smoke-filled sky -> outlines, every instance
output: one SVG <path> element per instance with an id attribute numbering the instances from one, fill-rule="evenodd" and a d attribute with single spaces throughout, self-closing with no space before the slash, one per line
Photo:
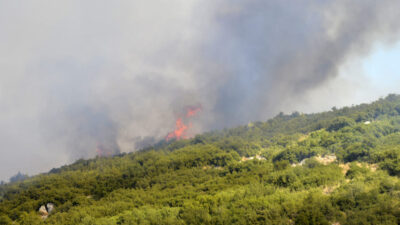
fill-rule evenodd
<path id="1" fill-rule="evenodd" d="M 125 152 L 133 151 L 147 143 L 163 139 L 174 127 L 176 118 L 186 106 L 201 105 L 203 110 L 193 123 L 193 133 L 233 126 L 256 120 L 266 120 L 281 111 L 290 112 L 295 110 L 313 112 L 328 109 L 332 107 L 369 101 L 400 89 L 393 84 L 400 79 L 398 61 L 399 56 L 400 0 L 296 0 L 145 0 L 125 1 L 121 0 L 53 1 L 0 0 L 0 180 L 5 180 L 19 171 L 32 175 L 76 160 L 95 156 L 97 147 Z"/>

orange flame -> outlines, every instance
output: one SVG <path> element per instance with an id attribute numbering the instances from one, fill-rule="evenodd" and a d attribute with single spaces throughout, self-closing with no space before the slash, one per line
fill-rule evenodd
<path id="1" fill-rule="evenodd" d="M 192 117 L 196 115 L 198 115 L 196 114 L 202 110 L 202 107 L 200 106 L 196 107 L 188 107 L 187 109 L 186 118 Z"/>
<path id="2" fill-rule="evenodd" d="M 98 157 L 108 157 L 112 155 L 112 151 L 111 150 L 106 148 L 101 144 L 97 144 L 96 152 Z"/>
<path id="3" fill-rule="evenodd" d="M 187 129 L 188 129 L 188 126 L 187 126 L 183 123 L 182 118 L 178 118 L 176 122 L 176 126 L 174 131 L 171 132 L 167 135 L 166 140 L 168 141 L 175 138 L 178 140 L 182 139 L 180 138 L 185 138 L 185 134 Z"/>
<path id="4" fill-rule="evenodd" d="M 187 132 L 192 126 L 190 122 L 189 125 L 186 125 L 183 120 L 182 117 L 180 117 L 176 120 L 175 125 L 175 130 L 169 133 L 168 134 L 165 139 L 167 141 L 169 141 L 173 139 L 179 140 L 182 139 L 187 139 L 188 137 Z M 187 119 L 195 116 L 202 110 L 201 106 L 193 107 L 192 105 L 191 107 L 187 107 L 185 118 L 187 118 Z"/>

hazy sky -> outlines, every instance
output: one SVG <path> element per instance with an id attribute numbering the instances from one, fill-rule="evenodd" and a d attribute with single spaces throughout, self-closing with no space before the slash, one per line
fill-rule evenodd
<path id="1" fill-rule="evenodd" d="M 281 111 L 290 112 L 294 111 L 313 112 L 329 109 L 334 106 L 341 106 L 368 102 L 391 93 L 400 93 L 400 67 L 399 16 L 400 0 L 325 0 L 319 1 L 265 0 L 154 0 L 116 1 L 92 0 L 85 1 L 19 0 L 0 0 L 0 180 L 6 180 L 19 171 L 32 175 L 72 162 L 77 159 L 95 157 L 98 144 L 117 151 L 129 152 L 161 139 L 174 128 L 175 119 L 189 105 L 203 105 L 203 112 L 193 123 L 193 133 L 233 126 L 255 120 L 266 120 Z"/>
<path id="2" fill-rule="evenodd" d="M 388 92 L 394 92 L 399 93 L 400 85 L 400 65 L 399 61 L 400 57 L 400 42 L 396 44 L 389 46 L 377 46 L 372 53 L 363 60 L 363 67 L 364 73 L 370 80 L 374 85 L 375 91 L 380 93 L 385 94 Z"/>
<path id="3" fill-rule="evenodd" d="M 294 107 L 297 110 L 304 112 L 317 112 L 323 110 L 328 110 L 335 106 L 339 107 L 362 103 L 366 103 L 377 100 L 378 98 L 387 96 L 390 92 L 400 94 L 400 65 L 398 61 L 400 58 L 400 42 L 394 43 L 387 45 L 377 42 L 370 52 L 366 55 L 350 60 L 344 65 L 342 65 L 339 75 L 328 83 L 313 90 Z M 293 110 L 291 107 L 287 112 Z"/>

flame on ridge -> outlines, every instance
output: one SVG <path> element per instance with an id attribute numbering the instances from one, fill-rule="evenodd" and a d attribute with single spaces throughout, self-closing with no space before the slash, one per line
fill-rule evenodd
<path id="1" fill-rule="evenodd" d="M 178 117 L 175 123 L 175 129 L 166 136 L 165 141 L 169 141 L 173 139 L 179 140 L 183 139 L 187 139 L 188 137 L 187 131 L 192 127 L 192 124 L 188 120 L 193 117 L 197 115 L 201 110 L 202 112 L 202 107 L 200 106 L 190 106 L 186 107 L 186 112 L 183 119 L 183 117 Z M 189 122 L 189 125 L 185 125 L 184 118 L 186 122 Z"/>

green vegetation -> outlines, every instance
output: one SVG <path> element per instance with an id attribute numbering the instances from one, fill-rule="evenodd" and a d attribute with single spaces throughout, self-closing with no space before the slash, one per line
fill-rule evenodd
<path id="1" fill-rule="evenodd" d="M 290 115 L 281 114 L 266 122 L 257 122 L 232 129 L 207 133 L 188 140 L 174 141 L 170 143 L 163 142 L 155 146 L 136 153 L 124 154 L 110 158 L 97 158 L 89 160 L 79 160 L 71 165 L 52 170 L 48 173 L 7 184 L 0 185 L 0 224 L 286 224 L 400 224 L 400 95 L 390 95 L 373 103 L 333 110 L 329 112 L 308 115 L 297 113 Z M 48 203 L 54 203 L 55 207 L 46 220 L 39 217 L 38 208 Z"/>

